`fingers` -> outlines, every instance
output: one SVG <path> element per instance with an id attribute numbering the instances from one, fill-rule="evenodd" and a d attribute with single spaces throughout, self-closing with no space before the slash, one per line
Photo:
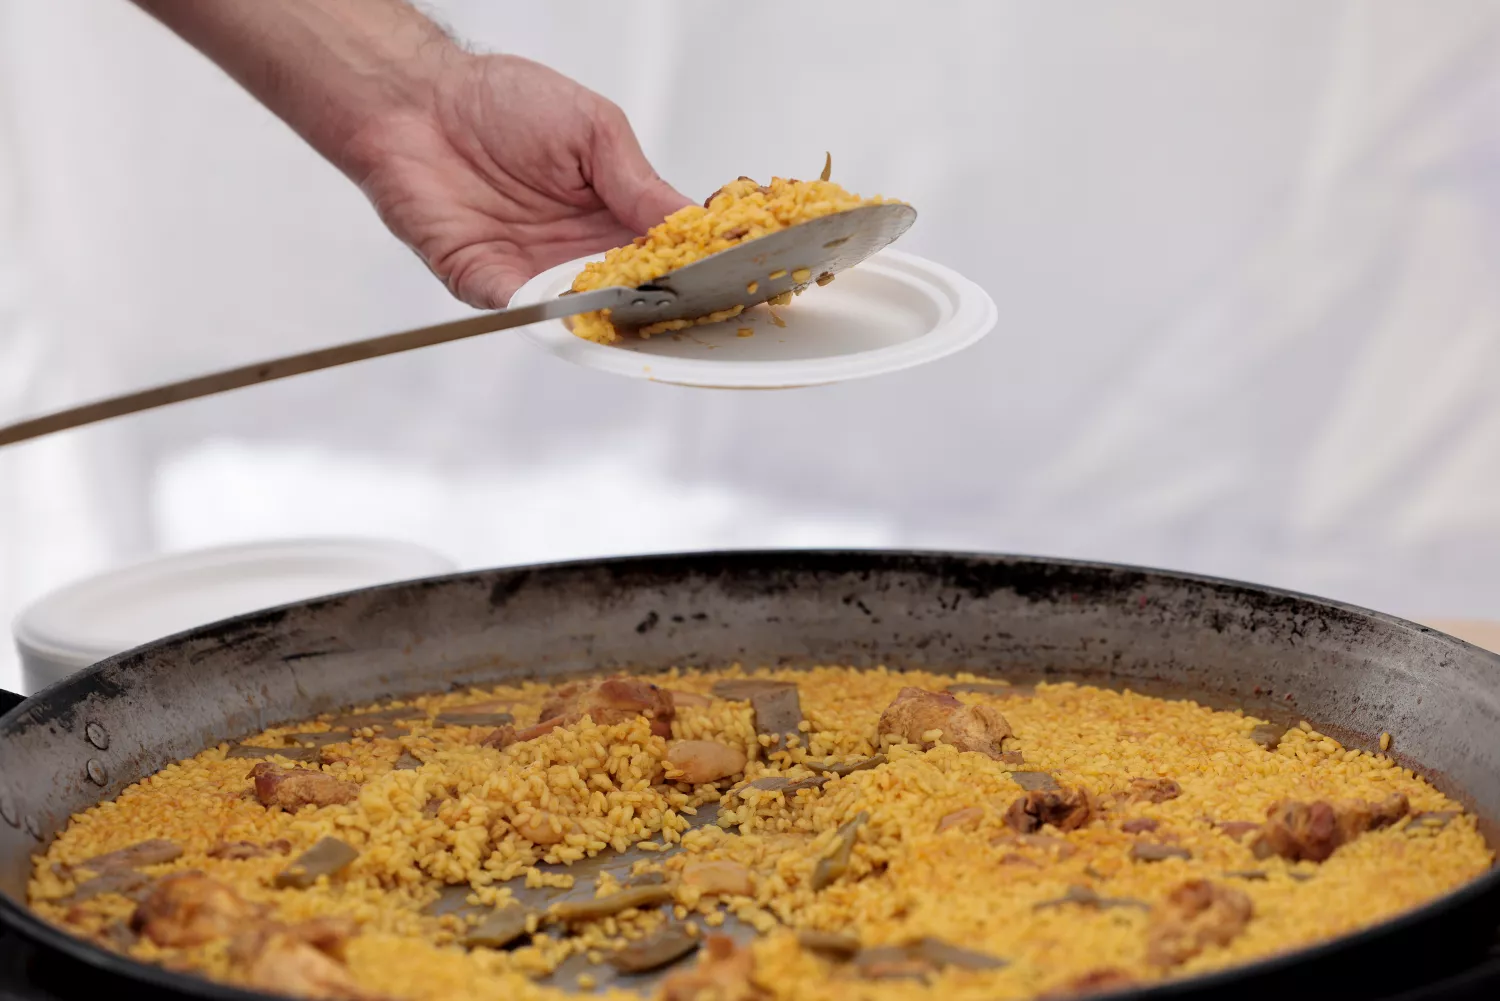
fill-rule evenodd
<path id="1" fill-rule="evenodd" d="M 480 309 L 504 309 L 515 293 L 532 276 L 519 267 L 517 256 L 497 248 L 479 246 L 466 249 L 445 267 L 445 283 L 454 296 L 470 306 Z M 434 266 L 433 271 L 443 277 L 443 272 Z"/>
<path id="2" fill-rule="evenodd" d="M 483 309 L 505 308 L 518 290 L 539 273 L 555 266 L 628 243 L 636 235 L 600 210 L 594 225 L 571 232 L 553 232 L 547 239 L 531 243 L 526 251 L 512 241 L 490 241 L 471 244 L 438 260 L 428 262 L 430 270 L 443 280 L 453 295 L 468 304 Z"/>
<path id="3" fill-rule="evenodd" d="M 638 234 L 643 234 L 670 214 L 692 202 L 662 179 L 647 160 L 627 119 L 619 108 L 607 102 L 602 102 L 595 124 L 594 140 L 590 153 L 590 176 L 593 186 L 603 202 L 619 220 Z"/>

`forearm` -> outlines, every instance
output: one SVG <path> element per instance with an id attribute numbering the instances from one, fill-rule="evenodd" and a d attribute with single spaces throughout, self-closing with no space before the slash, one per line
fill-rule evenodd
<path id="1" fill-rule="evenodd" d="M 219 66 L 347 175 L 356 175 L 363 169 L 352 152 L 353 141 L 367 125 L 404 109 L 421 110 L 430 99 L 432 80 L 463 54 L 442 29 L 403 0 L 133 0 L 138 5 Z"/>

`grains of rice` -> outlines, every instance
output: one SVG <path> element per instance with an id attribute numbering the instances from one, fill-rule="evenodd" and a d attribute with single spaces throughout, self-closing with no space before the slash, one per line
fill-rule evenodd
<path id="1" fill-rule="evenodd" d="M 881 197 L 864 199 L 827 180 L 804 181 L 775 178 L 765 187 L 745 177 L 723 186 L 704 206 L 689 206 L 679 210 L 631 244 L 609 251 L 603 261 L 591 263 L 575 278 L 571 289 L 580 292 L 621 285 L 635 287 L 724 249 L 824 216 L 862 206 L 885 203 Z M 622 334 L 611 322 L 608 309 L 579 315 L 572 320 L 572 331 L 581 338 L 605 345 L 619 340 Z M 636 333 L 641 337 L 731 318 L 743 311 L 737 306 L 698 319 L 665 321 L 640 328 Z M 755 295 L 759 284 L 751 281 L 746 294 Z M 785 277 L 786 270 L 779 270 L 768 278 Z"/>
<path id="2" fill-rule="evenodd" d="M 720 741 L 748 755 L 744 774 L 718 784 L 684 788 L 661 778 L 667 744 L 643 718 L 604 727 L 585 721 L 500 751 L 479 745 L 484 733 L 416 723 L 394 740 L 370 734 L 336 747 L 322 770 L 361 785 L 354 802 L 287 813 L 247 797 L 246 760 L 226 759 L 223 745 L 165 769 L 73 819 L 35 864 L 28 897 L 40 916 L 79 935 L 98 936 L 133 912 L 134 902 L 116 893 L 70 902 L 87 860 L 150 838 L 170 838 L 185 850 L 177 860 L 143 869 L 150 877 L 195 868 L 289 922 L 339 914 L 359 924 L 347 951 L 348 971 L 371 994 L 419 1001 L 560 998 L 560 990 L 535 983 L 570 957 L 603 957 L 674 919 L 716 929 L 731 915 L 762 933 L 753 945 L 757 981 L 774 1001 L 830 1001 L 850 995 L 849 975 L 832 961 L 799 946 L 794 928 L 853 934 L 869 947 L 931 936 L 1009 961 L 1000 969 L 943 969 L 928 980 L 867 982 L 859 989 L 885 1001 L 953 996 L 958 1001 L 1035 996 L 1103 966 L 1147 982 L 1164 975 L 1146 956 L 1152 910 L 1052 905 L 1076 885 L 1154 905 L 1185 880 L 1256 870 L 1263 878 L 1231 881 L 1253 904 L 1253 919 L 1228 945 L 1211 945 L 1170 972 L 1174 977 L 1230 966 L 1348 933 L 1422 904 L 1482 874 L 1494 861 L 1470 814 L 1386 755 L 1356 753 L 1306 724 L 1288 731 L 1273 752 L 1248 738 L 1258 720 L 1236 712 L 1071 684 L 965 694 L 962 701 L 996 708 L 1017 734 L 1004 745 L 1025 755 L 1020 767 L 938 742 L 929 752 L 876 731 L 881 712 L 904 686 L 942 691 L 954 677 L 824 667 L 758 675 L 798 683 L 805 726 L 788 749 L 757 733 L 749 704 L 718 699 L 678 708 L 671 739 Z M 459 947 L 466 921 L 424 913 L 444 884 L 470 887 L 470 904 L 499 908 L 512 899 L 508 880 L 561 887 L 574 879 L 535 868 L 644 844 L 662 850 L 632 871 L 662 873 L 674 888 L 673 904 L 557 928 L 529 919 L 530 938 L 511 950 Z M 1259 858 L 1215 823 L 1259 821 L 1278 799 L 1381 799 L 1404 793 L 1414 813 L 1455 815 L 1440 822 L 1400 823 L 1361 835 L 1320 864 Z M 1017 842 L 1004 817 L 1021 790 L 1009 772 L 1038 771 L 1107 799 L 1141 778 L 1171 779 L 1181 794 L 1161 802 L 1126 798 L 1078 829 Z M 342 838 L 360 851 L 348 869 L 303 890 L 273 886 L 288 856 L 229 860 L 208 855 L 218 841 L 289 842 L 292 858 L 326 835 Z M 128 949 L 136 959 L 191 968 L 232 984 L 246 982 L 225 941 L 172 949 L 141 939 Z M 424 714 L 502 699 L 521 722 L 536 719 L 546 688 L 529 684 L 415 699 Z M 753 874 L 751 896 L 713 897 L 679 880 L 687 862 L 735 862 Z M 810 778 L 820 762 L 864 760 L 881 751 L 886 762 L 797 792 L 742 785 L 765 777 Z M 846 871 L 823 890 L 812 890 L 812 872 L 836 848 L 840 827 L 863 815 Z M 1132 860 L 1129 820 L 1153 821 L 1156 837 L 1189 853 L 1150 862 Z M 516 822 L 535 813 L 571 835 L 555 845 L 536 845 L 520 835 Z M 683 671 L 657 679 L 665 688 L 706 695 L 722 675 Z M 273 729 L 249 742 L 273 747 L 307 726 Z M 690 826 L 700 808 L 718 803 L 717 824 Z M 961 810 L 968 820 L 940 831 L 940 820 Z M 621 889 L 612 876 L 595 886 L 599 897 Z M 419 768 L 395 768 L 403 751 L 423 762 Z M 606 985 L 601 997 L 631 997 Z"/>

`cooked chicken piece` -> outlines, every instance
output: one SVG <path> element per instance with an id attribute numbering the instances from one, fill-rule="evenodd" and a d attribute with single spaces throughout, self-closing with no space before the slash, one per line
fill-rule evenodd
<path id="1" fill-rule="evenodd" d="M 1064 839 L 1050 835 L 1021 833 L 1017 835 L 1003 834 L 991 841 L 991 845 L 1018 845 L 1037 850 L 1054 852 L 1058 861 L 1072 857 L 1078 851 L 1077 847 Z"/>
<path id="2" fill-rule="evenodd" d="M 937 742 L 950 744 L 962 751 L 974 751 L 998 760 L 1003 739 L 1013 734 L 1005 716 L 989 706 L 967 706 L 948 692 L 936 693 L 912 687 L 902 689 L 880 717 L 876 736 L 891 734 L 929 750 Z M 933 731 L 941 731 L 936 740 L 928 738 Z"/>
<path id="3" fill-rule="evenodd" d="M 666 775 L 670 779 L 697 785 L 716 781 L 743 772 L 747 762 L 747 755 L 738 748 L 711 740 L 685 740 L 672 743 L 667 752 L 666 761 L 671 767 Z"/>
<path id="4" fill-rule="evenodd" d="M 750 896 L 755 892 L 750 870 L 745 866 L 734 861 L 691 861 L 682 870 L 682 884 L 700 889 L 704 895 L 729 895 Z"/>
<path id="5" fill-rule="evenodd" d="M 246 979 L 251 986 L 264 991 L 303 998 L 360 1001 L 371 996 L 362 991 L 346 967 L 340 962 L 311 943 L 287 932 L 276 932 L 269 935 L 245 967 Z"/>
<path id="6" fill-rule="evenodd" d="M 1237 841 L 1242 840 L 1246 834 L 1260 831 L 1262 825 L 1255 822 L 1239 821 L 1216 822 L 1216 827 L 1227 836 Z"/>
<path id="7" fill-rule="evenodd" d="M 279 767 L 269 762 L 260 762 L 249 773 L 253 780 L 257 799 L 265 806 L 279 806 L 283 809 L 292 812 L 309 805 L 318 807 L 346 804 L 356 799 L 359 793 L 359 785 L 318 770 Z"/>
<path id="8" fill-rule="evenodd" d="M 504 725 L 496 729 L 480 740 L 481 746 L 502 750 L 519 741 L 516 728 L 511 725 Z"/>
<path id="9" fill-rule="evenodd" d="M 147 897 L 138 905 L 129 922 L 132 930 L 143 933 L 160 947 L 179 947 L 198 945 L 234 934 L 247 922 L 258 917 L 259 909 L 244 900 L 231 888 L 200 873 L 186 872 L 165 877 L 158 882 Z"/>
<path id="10" fill-rule="evenodd" d="M 538 719 L 545 722 L 560 718 L 569 718 L 572 722 L 588 714 L 596 724 L 613 725 L 649 713 L 652 720 L 652 731 L 659 736 L 670 737 L 675 708 L 672 693 L 638 678 L 612 677 L 596 681 L 571 683 L 558 688 L 542 706 Z"/>
<path id="11" fill-rule="evenodd" d="M 524 838 L 536 845 L 549 846 L 561 843 L 578 828 L 572 819 L 545 811 L 533 810 L 513 821 L 513 827 Z"/>
<path id="12" fill-rule="evenodd" d="M 326 916 L 305 921 L 291 927 L 288 932 L 339 962 L 346 962 L 347 943 L 359 932 L 359 925 L 351 919 L 339 916 Z"/>
<path id="13" fill-rule="evenodd" d="M 1341 829 L 1345 832 L 1346 840 L 1350 840 L 1366 832 L 1391 826 L 1409 814 L 1411 805 L 1403 793 L 1395 793 L 1378 803 L 1361 800 L 1339 805 L 1337 810 Z"/>
<path id="14" fill-rule="evenodd" d="M 542 706 L 538 723 L 522 729 L 509 725 L 500 726 L 480 741 L 482 746 L 501 749 L 546 735 L 557 728 L 577 723 L 587 715 L 597 724 L 614 725 L 650 712 L 652 733 L 669 738 L 675 710 L 672 693 L 642 680 L 617 677 L 595 682 L 574 682 L 557 689 Z"/>
<path id="15" fill-rule="evenodd" d="M 1257 855 L 1264 857 L 1274 854 L 1290 860 L 1324 861 L 1338 848 L 1368 831 L 1389 826 L 1408 814 L 1409 804 L 1404 794 L 1396 793 L 1376 805 L 1362 800 L 1342 803 L 1281 801 L 1269 807 L 1266 821 L 1253 845 Z"/>
<path id="16" fill-rule="evenodd" d="M 1153 842 L 1138 841 L 1132 845 L 1129 856 L 1133 861 L 1150 862 L 1158 862 L 1170 859 L 1189 859 L 1193 856 L 1189 850 L 1176 845 Z"/>
<path id="17" fill-rule="evenodd" d="M 749 947 L 739 948 L 728 936 L 715 934 L 707 937 L 700 959 L 693 968 L 674 973 L 662 982 L 658 996 L 659 1001 L 758 1001 L 768 995 L 753 983 L 754 959 Z"/>
<path id="18" fill-rule="evenodd" d="M 1088 789 L 1061 787 L 1056 790 L 1035 790 L 1027 792 L 1012 802 L 1005 815 L 1005 822 L 1010 828 L 1023 834 L 1029 834 L 1049 824 L 1061 831 L 1070 831 L 1086 825 L 1097 812 Z"/>
<path id="19" fill-rule="evenodd" d="M 350 1001 L 369 1001 L 371 996 L 359 988 L 345 967 L 347 942 L 359 931 L 357 925 L 349 919 L 329 916 L 310 920 L 290 927 L 269 921 L 256 922 L 238 932 L 231 943 L 229 953 L 231 961 L 240 969 L 251 986 L 296 997 Z"/>
<path id="20" fill-rule="evenodd" d="M 1070 980 L 1058 987 L 1039 996 L 1039 1001 L 1059 1001 L 1123 989 L 1134 985 L 1136 981 L 1130 974 L 1117 968 L 1107 967 L 1090 971 Z"/>
<path id="21" fill-rule="evenodd" d="M 940 818 L 935 830 L 940 833 L 951 828 L 974 828 L 983 820 L 984 810 L 980 807 L 975 806 L 961 809 L 947 814 Z"/>
<path id="22" fill-rule="evenodd" d="M 706 695 L 676 690 L 667 690 L 673 701 L 674 708 L 686 706 L 701 708 L 712 705 L 712 698 Z"/>
<path id="23" fill-rule="evenodd" d="M 1159 778 L 1154 779 L 1136 778 L 1131 780 L 1131 785 L 1121 798 L 1135 802 L 1147 802 L 1158 804 L 1179 797 L 1182 791 L 1180 785 L 1171 779 Z"/>
<path id="24" fill-rule="evenodd" d="M 1197 955 L 1210 945 L 1225 946 L 1241 933 L 1253 915 L 1251 899 L 1243 893 L 1202 879 L 1194 879 L 1180 885 L 1169 894 L 1165 902 L 1152 912 L 1147 942 L 1147 958 L 1154 965 L 1161 967 L 1175 966 Z"/>

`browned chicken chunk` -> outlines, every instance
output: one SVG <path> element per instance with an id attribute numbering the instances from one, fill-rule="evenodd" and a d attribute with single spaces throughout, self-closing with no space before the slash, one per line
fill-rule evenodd
<path id="1" fill-rule="evenodd" d="M 596 724 L 609 725 L 621 723 L 640 715 L 649 714 L 652 720 L 652 732 L 660 736 L 671 736 L 670 724 L 676 712 L 671 692 L 641 679 L 622 677 L 612 677 L 596 681 L 571 683 L 556 690 L 541 707 L 539 718 L 542 722 L 565 717 L 574 722 L 588 714 Z"/>
<path id="2" fill-rule="evenodd" d="M 984 818 L 984 810 L 980 807 L 967 807 L 962 809 L 943 815 L 936 826 L 936 832 L 939 833 L 952 828 L 971 829 L 978 826 Z"/>
<path id="3" fill-rule="evenodd" d="M 668 777 L 674 780 L 696 785 L 717 781 L 742 772 L 747 764 L 747 756 L 738 748 L 711 740 L 685 740 L 673 742 L 668 749 L 666 760 L 671 767 Z"/>
<path id="4" fill-rule="evenodd" d="M 1080 998 L 1095 994 L 1124 989 L 1135 984 L 1135 979 L 1127 972 L 1115 967 L 1106 967 L 1090 971 L 1070 980 L 1056 988 L 1039 996 L 1039 1001 L 1063 1001 L 1063 999 Z"/>
<path id="5" fill-rule="evenodd" d="M 685 707 L 703 708 L 712 705 L 713 700 L 709 696 L 698 693 L 687 692 L 679 690 L 667 690 L 673 701 L 674 708 Z"/>
<path id="6" fill-rule="evenodd" d="M 672 693 L 640 679 L 613 677 L 591 682 L 574 682 L 557 689 L 541 707 L 539 722 L 530 727 L 519 729 L 509 725 L 499 727 L 481 741 L 482 746 L 501 749 L 542 736 L 557 728 L 578 722 L 586 715 L 599 725 L 613 725 L 650 713 L 652 734 L 670 738 L 675 709 Z"/>
<path id="7" fill-rule="evenodd" d="M 1070 831 L 1086 825 L 1096 813 L 1092 795 L 1085 788 L 1061 787 L 1055 790 L 1034 790 L 1027 792 L 1013 801 L 1005 814 L 1005 822 L 1010 828 L 1023 834 L 1031 833 L 1049 824 L 1061 831 Z"/>
<path id="8" fill-rule="evenodd" d="M 309 920 L 293 926 L 289 930 L 290 934 L 340 962 L 345 962 L 347 944 L 358 932 L 358 926 L 352 919 L 336 916 L 326 916 Z"/>
<path id="9" fill-rule="evenodd" d="M 1240 934 L 1249 923 L 1254 911 L 1250 898 L 1242 892 L 1202 879 L 1195 879 L 1179 885 L 1168 896 L 1165 902 L 1153 910 L 1147 940 L 1147 958 L 1154 966 L 1169 967 L 1183 963 L 1211 945 L 1225 946 Z"/>
<path id="10" fill-rule="evenodd" d="M 535 844 L 543 846 L 549 846 L 562 843 L 577 830 L 577 823 L 568 817 L 539 810 L 529 810 L 522 816 L 518 818 L 511 824 L 518 834 Z M 498 835 L 501 830 L 498 824 L 492 829 L 492 833 Z"/>
<path id="11" fill-rule="evenodd" d="M 728 936 L 715 934 L 707 937 L 700 959 L 693 968 L 675 973 L 664 980 L 658 994 L 659 1001 L 758 1001 L 767 995 L 753 983 L 754 962 L 750 949 L 738 947 Z"/>
<path id="12" fill-rule="evenodd" d="M 1150 779 L 1146 778 L 1134 778 L 1123 798 L 1133 802 L 1147 802 L 1158 804 L 1179 797 L 1182 791 L 1180 785 L 1171 779 L 1161 778 Z"/>
<path id="13" fill-rule="evenodd" d="M 910 743 L 930 748 L 939 742 L 953 745 L 962 751 L 973 751 L 998 759 L 1001 754 L 1001 742 L 1013 732 L 1004 716 L 989 706 L 967 706 L 948 692 L 935 693 L 912 687 L 902 689 L 880 717 L 877 735 L 893 734 Z M 926 739 L 934 731 L 942 731 L 937 741 Z"/>
<path id="14" fill-rule="evenodd" d="M 1261 825 L 1255 822 L 1239 821 L 1218 822 L 1215 826 L 1223 833 L 1236 841 L 1242 840 L 1246 834 L 1260 831 Z"/>
<path id="15" fill-rule="evenodd" d="M 312 769 L 282 768 L 268 762 L 261 762 L 252 769 L 249 776 L 253 779 L 256 797 L 265 806 L 278 806 L 290 812 L 309 805 L 318 807 L 346 804 L 358 798 L 359 784 L 339 779 L 333 775 Z"/>
<path id="16" fill-rule="evenodd" d="M 1398 793 L 1379 803 L 1373 804 L 1362 800 L 1342 803 L 1281 801 L 1272 805 L 1253 845 L 1257 854 L 1264 857 L 1274 854 L 1289 860 L 1325 861 L 1337 848 L 1368 831 L 1390 826 L 1408 814 L 1409 804 L 1405 796 Z"/>
<path id="17" fill-rule="evenodd" d="M 682 883 L 698 889 L 706 896 L 717 895 L 735 895 L 748 896 L 754 893 L 754 885 L 750 870 L 740 863 L 725 860 L 690 861 L 682 871 Z"/>
<path id="18" fill-rule="evenodd" d="M 498 750 L 502 750 L 518 742 L 518 732 L 513 725 L 504 725 L 492 731 L 480 741 L 481 746 L 494 748 Z"/>
<path id="19" fill-rule="evenodd" d="M 258 917 L 258 909 L 244 900 L 231 888 L 200 873 L 187 872 L 163 878 L 137 907 L 130 921 L 131 930 L 144 934 L 160 947 L 181 947 L 198 945 L 234 934 L 247 922 Z"/>
<path id="20" fill-rule="evenodd" d="M 269 992 L 310 999 L 336 999 L 340 1001 L 362 1001 L 370 996 L 360 988 L 344 964 L 314 943 L 290 931 L 277 930 L 265 936 L 259 946 L 244 964 L 245 978 L 252 987 Z"/>
<path id="21" fill-rule="evenodd" d="M 373 1001 L 372 996 L 359 988 L 345 967 L 347 942 L 359 931 L 354 921 L 340 917 L 321 917 L 290 926 L 271 921 L 257 921 L 239 930 L 230 944 L 229 956 L 250 986 L 290 996 L 341 1001 Z"/>

